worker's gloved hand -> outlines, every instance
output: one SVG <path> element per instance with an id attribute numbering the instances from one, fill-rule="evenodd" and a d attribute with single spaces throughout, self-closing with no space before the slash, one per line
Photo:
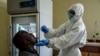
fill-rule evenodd
<path id="1" fill-rule="evenodd" d="M 48 33 L 49 29 L 44 25 L 41 27 L 41 31 L 45 32 L 43 33 Z"/>
<path id="2" fill-rule="evenodd" d="M 44 46 L 49 44 L 50 40 L 48 39 L 44 39 L 42 40 L 38 41 L 40 42 L 35 43 L 35 46 Z"/>

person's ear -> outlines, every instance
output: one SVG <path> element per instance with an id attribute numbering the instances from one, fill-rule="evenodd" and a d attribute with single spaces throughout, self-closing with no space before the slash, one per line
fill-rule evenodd
<path id="1" fill-rule="evenodd" d="M 26 44 L 29 44 L 31 42 L 27 40 L 24 40 L 25 45 Z"/>

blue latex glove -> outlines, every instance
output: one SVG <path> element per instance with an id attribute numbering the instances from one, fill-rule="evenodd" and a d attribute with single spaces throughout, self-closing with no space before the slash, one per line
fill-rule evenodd
<path id="1" fill-rule="evenodd" d="M 37 46 L 44 46 L 49 44 L 50 40 L 48 39 L 44 39 L 42 40 L 41 40 L 37 43 L 34 44 Z"/>
<path id="2" fill-rule="evenodd" d="M 45 25 L 41 27 L 41 31 L 45 32 L 43 33 L 48 33 L 49 30 Z"/>

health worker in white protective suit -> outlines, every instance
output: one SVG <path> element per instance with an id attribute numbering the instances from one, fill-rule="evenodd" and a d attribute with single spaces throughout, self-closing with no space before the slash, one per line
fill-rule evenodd
<path id="1" fill-rule="evenodd" d="M 82 4 L 80 3 L 76 3 L 78 4 L 74 4 L 69 8 L 68 12 L 69 20 L 70 21 L 66 22 L 56 29 L 51 29 L 45 26 L 42 26 L 41 29 L 44 33 L 44 35 L 46 39 L 41 40 L 37 43 L 34 45 L 39 46 L 46 46 L 56 49 L 54 48 L 59 49 L 60 49 L 60 51 L 59 56 L 81 56 L 81 52 L 80 52 L 79 48 L 84 46 L 86 43 L 87 34 L 85 26 L 83 21 L 82 18 L 84 12 L 84 8 Z"/>

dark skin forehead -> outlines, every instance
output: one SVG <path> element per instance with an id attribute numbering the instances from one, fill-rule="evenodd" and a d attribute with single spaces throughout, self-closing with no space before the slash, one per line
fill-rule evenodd
<path id="1" fill-rule="evenodd" d="M 20 32 L 16 33 L 15 37 L 21 39 L 22 40 L 26 39 L 30 39 L 30 37 L 36 38 L 35 37 L 32 33 L 28 33 L 28 32 L 21 30 L 23 31 L 18 31 Z"/>

